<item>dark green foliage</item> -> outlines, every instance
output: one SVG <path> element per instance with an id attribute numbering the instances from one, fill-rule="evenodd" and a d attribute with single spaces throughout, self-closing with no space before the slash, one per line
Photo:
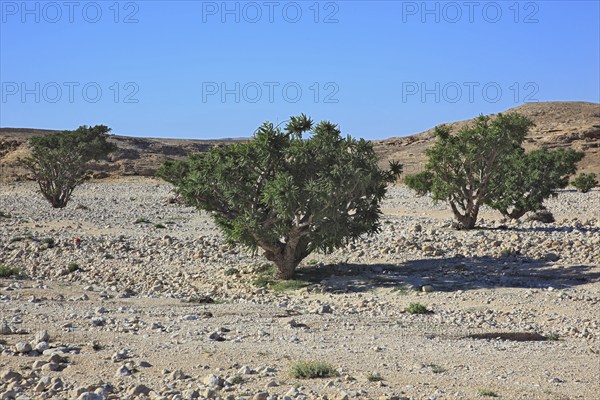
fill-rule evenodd
<path id="1" fill-rule="evenodd" d="M 80 270 L 80 266 L 76 263 L 72 262 L 68 264 L 67 268 L 70 274 L 71 273 L 72 273 Z"/>
<path id="2" fill-rule="evenodd" d="M 528 130 L 533 124 L 530 120 L 516 113 L 500 114 L 494 119 L 483 115 L 477 118 L 472 125 L 464 127 L 451 136 L 451 129 L 444 125 L 435 128 L 436 142 L 433 147 L 427 150 L 428 161 L 426 165 L 426 171 L 407 179 L 406 184 L 420 193 L 430 193 L 435 201 L 447 201 L 450 205 L 460 229 L 472 229 L 475 225 L 480 207 L 489 200 L 497 183 L 501 165 L 520 147 Z"/>
<path id="3" fill-rule="evenodd" d="M 20 275 L 21 272 L 19 268 L 3 264 L 0 264 L 0 278 L 7 278 L 12 276 L 16 276 Z"/>
<path id="4" fill-rule="evenodd" d="M 424 171 L 413 175 L 409 175 L 405 177 L 404 182 L 407 186 L 417 192 L 418 196 L 423 196 L 430 192 L 432 188 L 434 176 L 432 172 L 428 171 Z"/>
<path id="5" fill-rule="evenodd" d="M 294 378 L 300 379 L 303 378 L 311 379 L 316 378 L 321 378 L 334 377 L 338 375 L 337 371 L 330 365 L 326 363 L 318 361 L 309 361 L 305 362 L 298 362 L 291 366 L 290 375 Z"/>
<path id="6" fill-rule="evenodd" d="M 388 172 L 378 168 L 376 155 L 371 144 L 363 139 L 344 138 L 336 125 L 325 121 L 314 126 L 310 119 L 303 115 L 291 118 L 284 130 L 268 122 L 259 127 L 251 140 L 224 147 L 213 148 L 210 152 L 194 155 L 183 161 L 166 162 L 157 174 L 176 186 L 178 192 L 187 204 L 210 213 L 230 242 L 236 242 L 253 249 L 261 247 L 267 259 L 276 265 L 278 279 L 290 279 L 298 264 L 314 250 L 330 251 L 364 234 L 376 233 L 379 229 L 380 203 L 386 192 L 386 185 L 395 180 L 401 171 L 401 165 L 394 163 Z"/>
<path id="7" fill-rule="evenodd" d="M 236 385 L 241 384 L 245 382 L 244 378 L 239 375 L 235 375 L 230 379 L 228 380 L 231 385 Z"/>
<path id="8" fill-rule="evenodd" d="M 407 307 L 406 312 L 407 312 L 411 314 L 425 314 L 429 312 L 425 305 L 424 305 L 420 303 L 412 303 Z"/>
<path id="9" fill-rule="evenodd" d="M 433 373 L 436 374 L 440 374 L 446 372 L 446 369 L 436 364 L 427 364 L 426 367 L 430 368 Z"/>
<path id="10" fill-rule="evenodd" d="M 520 149 L 513 153 L 501 167 L 501 173 L 494 185 L 494 192 L 486 204 L 499 211 L 505 216 L 517 220 L 529 211 L 544 210 L 543 201 L 551 196 L 556 196 L 556 189 L 568 186 L 569 176 L 576 172 L 576 163 L 582 159 L 584 154 L 570 149 L 566 150 L 562 149 L 554 151 L 544 150 L 535 150 L 526 154 Z"/>
<path id="11" fill-rule="evenodd" d="M 598 185 L 597 175 L 594 173 L 581 173 L 572 181 L 572 185 L 582 193 L 586 193 Z"/>
<path id="12" fill-rule="evenodd" d="M 481 389 L 478 391 L 480 396 L 491 397 L 499 397 L 498 394 L 491 390 L 487 389 Z"/>
<path id="13" fill-rule="evenodd" d="M 236 268 L 233 268 L 233 267 L 224 271 L 224 275 L 226 276 L 230 276 L 237 275 L 241 272 Z"/>
<path id="14" fill-rule="evenodd" d="M 536 150 L 526 154 L 522 146 L 525 137 L 529 129 L 534 125 L 532 121 L 517 113 L 498 114 L 495 118 L 480 116 L 469 126 L 464 127 L 455 134 L 451 134 L 449 126 L 436 127 L 435 133 L 437 140 L 433 147 L 427 151 L 428 161 L 425 172 L 406 177 L 405 184 L 421 195 L 430 193 L 434 201 L 448 201 L 457 222 L 457 227 L 461 229 L 471 229 L 475 227 L 480 207 L 485 204 L 512 218 L 519 218 L 527 212 L 542 210 L 544 200 L 556 193 L 556 189 L 565 187 L 568 182 L 568 176 L 576 171 L 575 164 L 582 158 L 583 154 L 570 150 Z"/>
<path id="15" fill-rule="evenodd" d="M 378 373 L 374 373 L 367 375 L 367 380 L 370 382 L 379 382 L 384 380 L 382 376 Z"/>
<path id="16" fill-rule="evenodd" d="M 24 165 L 28 168 L 37 182 L 42 193 L 54 208 L 62 208 L 66 206 L 75 187 L 89 178 L 88 170 L 90 161 L 105 158 L 108 154 L 116 149 L 116 145 L 106 142 L 110 128 L 103 125 L 98 125 L 93 127 L 81 126 L 77 130 L 56 132 L 31 138 L 29 142 L 32 149 L 31 156 L 23 160 Z"/>

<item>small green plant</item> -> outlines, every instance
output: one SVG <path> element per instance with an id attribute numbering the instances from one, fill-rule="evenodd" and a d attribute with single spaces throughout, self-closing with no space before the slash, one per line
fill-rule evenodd
<path id="1" fill-rule="evenodd" d="M 260 266 L 256 268 L 256 272 L 260 274 L 266 274 L 273 275 L 275 272 L 275 268 L 273 264 L 268 263 L 264 263 L 260 265 Z"/>
<path id="2" fill-rule="evenodd" d="M 29 234 L 27 234 L 23 236 L 17 236 L 10 239 L 10 243 L 18 242 L 28 240 L 33 240 L 33 235 Z"/>
<path id="3" fill-rule="evenodd" d="M 93 341 L 92 344 L 92 349 L 95 351 L 100 351 L 104 349 L 105 347 L 103 345 L 96 341 Z"/>
<path id="4" fill-rule="evenodd" d="M 72 262 L 68 264 L 67 268 L 70 274 L 76 271 L 80 270 L 80 266 L 76 263 Z"/>
<path id="5" fill-rule="evenodd" d="M 143 224 L 150 223 L 150 220 L 144 217 L 140 217 L 135 220 L 134 224 L 138 224 L 145 223 Z"/>
<path id="6" fill-rule="evenodd" d="M 272 264 L 264 263 L 256 270 L 259 272 L 258 276 L 254 279 L 253 284 L 260 288 L 269 288 L 276 292 L 281 292 L 300 289 L 309 286 L 309 282 L 302 280 L 291 279 L 287 280 L 275 280 L 275 268 Z"/>
<path id="7" fill-rule="evenodd" d="M 115 258 L 112 254 L 106 253 L 105 255 L 104 253 L 104 258 L 110 260 Z"/>
<path id="8" fill-rule="evenodd" d="M 21 272 L 19 268 L 3 264 L 0 264 L 0 278 L 7 278 L 12 276 L 16 276 L 20 275 Z"/>
<path id="9" fill-rule="evenodd" d="M 232 385 L 237 385 L 245 382 L 244 378 L 238 375 L 234 375 L 229 381 Z"/>
<path id="10" fill-rule="evenodd" d="M 231 276 L 239 274 L 241 272 L 236 268 L 230 268 L 226 270 L 225 269 L 224 274 L 226 276 Z"/>
<path id="11" fill-rule="evenodd" d="M 479 390 L 479 394 L 480 396 L 493 397 L 499 397 L 498 394 L 493 391 L 489 389 L 481 389 Z"/>
<path id="12" fill-rule="evenodd" d="M 370 382 L 376 382 L 383 381 L 383 377 L 378 373 L 372 373 L 368 375 L 367 376 L 367 380 Z"/>
<path id="13" fill-rule="evenodd" d="M 286 291 L 297 290 L 307 287 L 310 283 L 306 281 L 300 280 L 282 280 L 274 282 L 270 285 L 271 289 L 277 292 L 282 292 Z"/>
<path id="14" fill-rule="evenodd" d="M 274 275 L 275 273 L 275 268 L 273 264 L 267 263 L 263 263 L 255 270 L 258 275 L 253 282 L 254 285 L 260 288 L 265 288 L 275 283 Z"/>
<path id="15" fill-rule="evenodd" d="M 586 193 L 598 185 L 597 175 L 594 173 L 581 173 L 572 181 L 572 185 L 582 193 Z"/>
<path id="16" fill-rule="evenodd" d="M 560 340 L 559 334 L 554 332 L 547 335 L 546 337 L 548 341 L 556 341 Z"/>
<path id="17" fill-rule="evenodd" d="M 54 238 L 49 237 L 47 238 L 42 239 L 42 243 L 47 245 L 48 248 L 51 248 L 55 246 L 55 242 Z"/>
<path id="18" fill-rule="evenodd" d="M 275 281 L 272 276 L 264 275 L 259 275 L 253 282 L 254 286 L 258 287 L 259 288 L 266 288 L 274 283 Z"/>
<path id="19" fill-rule="evenodd" d="M 411 314 L 424 314 L 428 313 L 426 306 L 420 303 L 412 303 L 406 308 L 406 312 L 410 313 Z"/>
<path id="20" fill-rule="evenodd" d="M 313 259 L 309 260 L 305 263 L 309 266 L 315 266 L 319 263 L 318 262 L 316 259 Z"/>
<path id="21" fill-rule="evenodd" d="M 158 223 L 153 226 L 157 229 L 165 229 L 166 227 L 166 226 L 160 223 Z"/>
<path id="22" fill-rule="evenodd" d="M 0 211 L 0 218 L 11 218 L 11 215 L 10 214 L 5 212 L 1 210 Z"/>
<path id="23" fill-rule="evenodd" d="M 290 371 L 290 375 L 294 378 L 300 379 L 303 378 L 308 379 L 319 378 L 323 378 L 334 377 L 338 375 L 337 371 L 330 365 L 324 362 L 318 361 L 299 361 L 292 365 Z"/>
<path id="24" fill-rule="evenodd" d="M 442 373 L 446 371 L 446 369 L 436 364 L 428 364 L 427 367 L 429 367 L 434 374 L 438 374 Z"/>

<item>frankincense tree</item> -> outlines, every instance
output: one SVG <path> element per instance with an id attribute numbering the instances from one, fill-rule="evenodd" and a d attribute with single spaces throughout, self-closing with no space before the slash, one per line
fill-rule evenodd
<path id="1" fill-rule="evenodd" d="M 248 141 L 215 148 L 208 152 L 190 156 L 187 160 L 166 162 L 157 174 L 174 185 L 187 204 L 210 213 L 228 240 L 253 248 L 262 248 L 267 259 L 276 265 L 276 278 L 287 279 L 292 278 L 299 263 L 313 251 L 330 251 L 364 234 L 373 234 L 379 231 L 380 203 L 386 193 L 387 184 L 393 182 L 401 172 L 401 165 L 391 162 L 389 171 L 378 168 L 378 159 L 370 142 L 342 136 L 339 127 L 331 122 L 323 121 L 315 125 L 307 116 L 301 115 L 290 119 L 284 130 L 267 122 L 258 128 L 253 137 Z"/>

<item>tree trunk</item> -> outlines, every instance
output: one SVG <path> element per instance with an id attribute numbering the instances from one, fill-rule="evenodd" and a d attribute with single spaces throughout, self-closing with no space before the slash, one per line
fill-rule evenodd
<path id="1" fill-rule="evenodd" d="M 279 280 L 287 280 L 292 279 L 295 273 L 295 269 L 298 265 L 300 261 L 291 260 L 287 260 L 285 259 L 279 262 L 275 262 L 276 267 L 276 271 L 275 278 Z"/>
<path id="2" fill-rule="evenodd" d="M 303 259 L 309 254 L 306 250 L 306 245 L 305 241 L 301 240 L 303 235 L 300 230 L 293 230 L 290 234 L 286 243 L 278 245 L 269 245 L 265 243 L 258 243 L 265 251 L 264 255 L 267 259 L 275 264 L 276 269 L 275 279 L 287 280 L 290 279 L 294 276 L 296 268 Z"/>
<path id="3" fill-rule="evenodd" d="M 477 220 L 479 208 L 479 203 L 472 206 L 467 207 L 467 210 L 462 215 L 454 203 L 454 202 L 450 202 L 451 207 L 454 215 L 458 223 L 458 229 L 471 229 L 475 228 L 475 225 Z"/>

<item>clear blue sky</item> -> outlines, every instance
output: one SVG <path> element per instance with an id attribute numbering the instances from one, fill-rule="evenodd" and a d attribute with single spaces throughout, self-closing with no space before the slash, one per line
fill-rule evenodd
<path id="1" fill-rule="evenodd" d="M 340 124 L 342 132 L 371 139 L 408 135 L 422 131 L 444 122 L 469 118 L 481 114 L 499 112 L 529 101 L 600 101 L 600 1 L 477 1 L 473 2 L 351 1 L 294 2 L 282 1 L 234 2 L 170 1 L 83 1 L 29 2 L 1 0 L 0 37 L 1 127 L 73 129 L 80 125 L 104 124 L 113 128 L 113 133 L 136 136 L 193 138 L 246 137 L 264 120 L 281 121 L 302 111 L 317 120 L 327 119 Z"/>

